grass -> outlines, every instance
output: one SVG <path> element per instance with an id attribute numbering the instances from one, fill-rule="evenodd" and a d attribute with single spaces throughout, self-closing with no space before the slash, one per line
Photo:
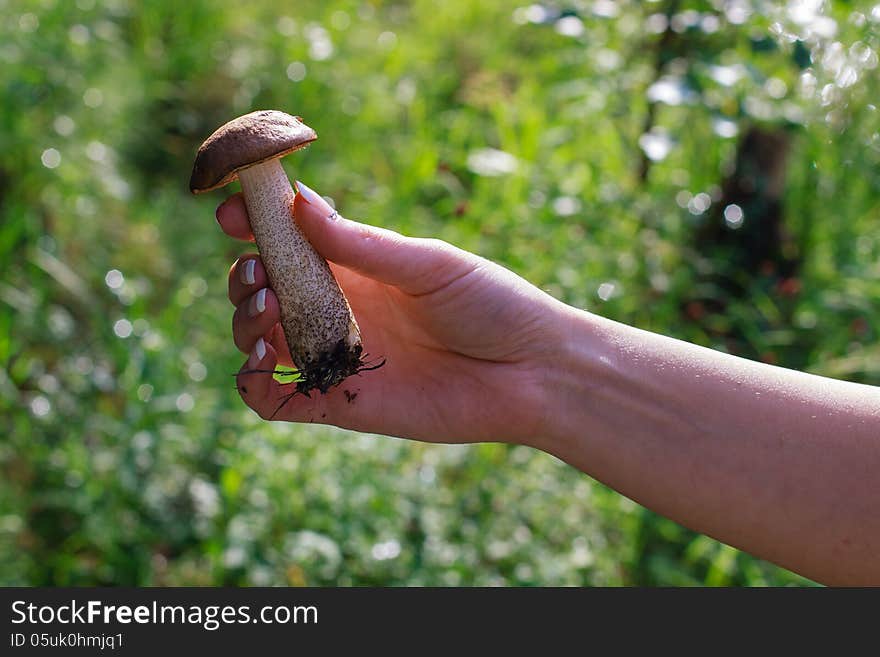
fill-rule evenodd
<path id="1" fill-rule="evenodd" d="M 274 107 L 304 116 L 320 135 L 314 146 L 284 166 L 353 216 L 409 234 L 440 237 L 502 263 L 566 302 L 640 327 L 787 366 L 878 385 L 880 299 L 880 139 L 877 132 L 877 32 L 868 6 L 834 7 L 835 37 L 807 37 L 802 26 L 766 10 L 734 25 L 709 2 L 681 2 L 675 30 L 651 31 L 669 3 L 616 2 L 616 16 L 595 15 L 579 2 L 558 22 L 553 6 L 520 8 L 504 2 L 354 2 L 249 2 L 246 8 L 210 1 L 4 1 L 0 38 L 0 408 L 0 584 L 63 585 L 313 584 L 318 585 L 804 585 L 810 582 L 658 517 L 550 457 L 518 446 L 432 446 L 320 427 L 267 424 L 242 406 L 231 379 L 243 359 L 231 343 L 224 279 L 230 263 L 246 248 L 223 237 L 210 216 L 224 192 L 194 199 L 186 192 L 192 159 L 199 142 L 224 120 L 254 109 Z M 688 202 L 701 192 L 716 198 L 739 141 L 750 125 L 791 131 L 782 208 L 801 262 L 796 282 L 782 287 L 772 275 L 737 275 L 744 293 L 728 294 L 705 273 L 724 271 L 724 254 L 703 252 L 693 237 L 711 212 L 690 212 Z M 645 161 L 639 137 L 663 129 L 673 145 L 664 159 Z M 679 103 L 650 103 L 648 92 L 664 75 L 684 86 Z M 693 313 L 695 289 L 724 302 L 724 312 Z M 486 175 L 486 148 L 512 155 L 502 175 Z"/>

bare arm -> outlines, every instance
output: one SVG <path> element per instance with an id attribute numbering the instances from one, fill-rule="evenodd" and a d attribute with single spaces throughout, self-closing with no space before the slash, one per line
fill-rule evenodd
<path id="1" fill-rule="evenodd" d="M 337 217 L 316 193 L 302 187 L 295 201 L 296 220 L 318 251 L 330 261 L 360 323 L 368 353 L 388 359 L 385 367 L 347 380 L 324 395 L 297 397 L 278 410 L 286 389 L 265 372 L 291 360 L 278 325 L 278 306 L 257 255 L 244 255 L 230 270 L 229 296 L 236 308 L 232 326 L 235 344 L 249 356 L 237 380 L 243 400 L 263 417 L 296 422 L 325 422 L 352 429 L 435 442 L 497 441 L 530 445 L 552 454 L 642 504 L 686 526 L 819 581 L 831 584 L 880 584 L 880 388 L 842 382 L 757 363 L 640 330 L 565 306 L 500 266 L 436 240 L 414 239 Z M 241 197 L 233 197 L 218 209 L 218 221 L 228 234 L 245 240 L 251 236 Z"/>
<path id="2" fill-rule="evenodd" d="M 640 330 L 571 309 L 563 314 L 569 338 L 553 375 L 554 404 L 552 430 L 534 443 L 638 502 L 682 524 L 819 581 L 831 584 L 880 584 L 880 390 L 757 363 Z"/>

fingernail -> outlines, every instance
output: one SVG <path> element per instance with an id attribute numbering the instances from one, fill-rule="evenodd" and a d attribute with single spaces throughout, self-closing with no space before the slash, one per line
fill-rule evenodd
<path id="1" fill-rule="evenodd" d="M 300 181 L 298 180 L 295 182 L 297 191 L 308 204 L 314 204 L 324 200 L 316 192 Z"/>
<path id="2" fill-rule="evenodd" d="M 255 282 L 255 259 L 248 259 L 243 265 L 240 270 L 240 280 L 245 285 L 253 285 Z"/>
<path id="3" fill-rule="evenodd" d="M 265 311 L 266 307 L 266 296 L 267 288 L 263 288 L 254 295 L 249 305 L 248 314 L 250 317 L 254 317 L 259 314 Z"/>
<path id="4" fill-rule="evenodd" d="M 249 358 L 248 363 L 249 368 L 253 369 L 262 361 L 266 354 L 266 346 L 262 337 L 257 340 Z"/>

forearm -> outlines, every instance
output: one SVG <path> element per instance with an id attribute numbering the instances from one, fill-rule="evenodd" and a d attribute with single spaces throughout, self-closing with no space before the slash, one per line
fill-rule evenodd
<path id="1" fill-rule="evenodd" d="M 566 331 L 565 347 L 551 368 L 548 387 L 552 395 L 547 434 L 535 444 L 636 501 L 695 530 L 826 583 L 880 583 L 880 389 L 815 376 L 753 362 L 639 330 L 578 311 L 561 311 Z"/>

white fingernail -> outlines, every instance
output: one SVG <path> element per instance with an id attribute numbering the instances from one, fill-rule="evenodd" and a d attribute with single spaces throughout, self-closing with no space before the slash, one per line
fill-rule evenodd
<path id="1" fill-rule="evenodd" d="M 321 198 L 316 192 L 300 181 L 298 179 L 295 183 L 298 192 L 307 203 L 312 204 L 319 202 Z"/>
<path id="2" fill-rule="evenodd" d="M 253 317 L 265 311 L 266 307 L 266 295 L 267 289 L 263 288 L 256 293 L 252 299 L 249 309 L 249 316 Z"/>
<path id="3" fill-rule="evenodd" d="M 251 370 L 257 369 L 259 364 L 266 355 L 266 346 L 263 338 L 258 338 L 248 358 L 247 364 L 247 368 Z"/>
<path id="4" fill-rule="evenodd" d="M 240 270 L 240 279 L 243 284 L 248 285 L 253 285 L 255 282 L 255 259 L 248 259 Z"/>

